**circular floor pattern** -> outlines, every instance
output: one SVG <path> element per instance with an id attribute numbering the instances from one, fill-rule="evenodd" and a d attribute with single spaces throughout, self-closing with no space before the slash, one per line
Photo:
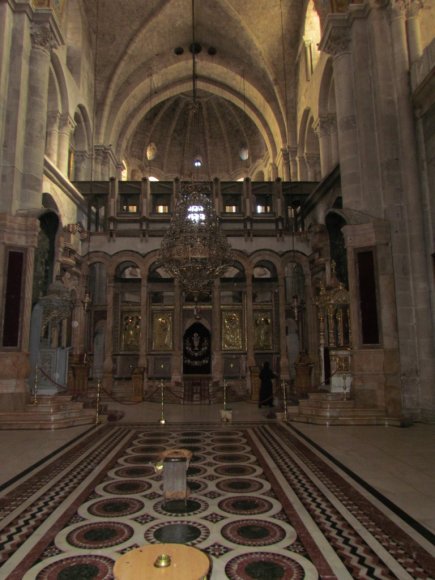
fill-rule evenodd
<path id="1" fill-rule="evenodd" d="M 232 493 L 254 493 L 259 490 L 263 487 L 263 483 L 257 480 L 246 478 L 232 478 L 220 481 L 216 483 L 216 487 L 221 491 Z"/>
<path id="2" fill-rule="evenodd" d="M 146 531 L 144 535 L 145 540 L 150 543 L 177 543 L 194 545 L 206 540 L 210 534 L 210 530 L 205 526 L 198 522 L 184 521 L 181 521 L 174 523 L 161 522 L 149 528 Z"/>
<path id="3" fill-rule="evenodd" d="M 118 469 L 114 472 L 117 477 L 124 478 L 133 478 L 135 477 L 140 478 L 155 475 L 155 471 L 153 466 L 149 465 L 144 466 L 130 467 L 125 467 Z"/>
<path id="4" fill-rule="evenodd" d="M 228 562 L 225 568 L 226 577 L 230 580 L 301 580 L 305 577 L 305 570 L 299 563 L 292 559 L 275 553 L 259 552 L 253 552 L 253 553 L 241 555 L 234 558 Z"/>
<path id="5" fill-rule="evenodd" d="M 59 560 L 51 564 L 40 571 L 36 577 L 36 580 L 108 580 L 113 578 L 112 571 L 114 563 L 112 559 L 103 556 L 93 555 L 85 555 L 81 556 L 76 556 Z"/>
<path id="6" fill-rule="evenodd" d="M 243 454 L 233 453 L 235 454 L 218 454 L 213 458 L 215 462 L 220 463 L 248 463 L 253 462 L 255 458 L 251 456 Z"/>
<path id="7" fill-rule="evenodd" d="M 157 459 L 158 461 L 158 454 L 156 453 L 150 454 L 152 453 L 148 454 L 143 454 L 133 455 L 127 456 L 123 458 L 123 462 L 126 464 L 145 464 L 154 463 Z"/>
<path id="8" fill-rule="evenodd" d="M 189 464 L 189 466 L 187 470 L 187 477 L 198 476 L 202 476 L 208 471 L 203 467 Z"/>
<path id="9" fill-rule="evenodd" d="M 179 440 L 179 444 L 182 445 L 188 445 L 201 444 L 202 442 L 203 441 L 199 438 L 183 438 Z"/>
<path id="10" fill-rule="evenodd" d="M 195 453 L 190 460 L 190 464 L 195 463 L 202 463 L 206 462 L 208 458 L 203 455 L 197 454 Z"/>
<path id="11" fill-rule="evenodd" d="M 220 465 L 215 467 L 215 472 L 220 475 L 227 476 L 244 476 L 253 475 L 257 471 L 255 467 L 246 465 Z"/>
<path id="12" fill-rule="evenodd" d="M 121 497 L 115 497 L 113 498 L 107 498 L 96 502 L 88 506 L 88 511 L 91 515 L 110 518 L 117 517 L 121 517 L 134 514 L 140 511 L 144 506 L 143 502 L 133 498 Z"/>
<path id="13" fill-rule="evenodd" d="M 192 493 L 196 493 L 201 492 L 207 489 L 207 485 L 205 482 L 189 479 L 188 482 L 188 487 Z"/>
<path id="14" fill-rule="evenodd" d="M 212 443 L 215 444 L 245 444 L 246 442 L 244 438 L 237 437 L 228 437 L 220 436 L 218 437 L 214 437 Z"/>
<path id="15" fill-rule="evenodd" d="M 246 546 L 253 546 L 257 547 L 275 544 L 285 538 L 286 534 L 285 530 L 281 526 L 264 520 L 249 519 L 245 520 L 240 520 L 228 523 L 221 528 L 221 533 L 224 538 L 236 544 Z"/>
<path id="16" fill-rule="evenodd" d="M 86 549 L 102 549 L 121 544 L 129 539 L 133 536 L 134 532 L 133 528 L 123 523 L 117 522 L 94 522 L 76 528 L 69 533 L 66 538 L 67 543 L 77 548 Z"/>
<path id="17" fill-rule="evenodd" d="M 237 496 L 235 497 L 226 498 L 218 502 L 219 509 L 227 513 L 239 515 L 256 515 L 263 514 L 271 510 L 274 505 L 266 499 L 256 496 Z"/>
<path id="18" fill-rule="evenodd" d="M 153 508 L 157 513 L 165 515 L 182 516 L 190 516 L 198 514 L 208 509 L 208 503 L 202 500 L 195 498 L 196 499 L 178 500 L 163 500 L 154 504 Z"/>
<path id="19" fill-rule="evenodd" d="M 146 481 L 140 481 L 136 480 L 126 479 L 127 480 L 113 481 L 103 486 L 103 491 L 110 494 L 117 495 L 139 494 L 144 492 L 151 488 L 151 484 Z"/>
<path id="20" fill-rule="evenodd" d="M 235 452 L 239 453 L 245 451 L 246 453 L 247 449 L 248 448 L 244 445 L 236 444 L 220 444 L 218 445 L 213 445 L 212 449 L 214 452 L 223 453 L 231 453 Z"/>
<path id="21" fill-rule="evenodd" d="M 140 445 L 129 448 L 128 451 L 129 453 L 140 454 L 147 454 L 156 453 L 160 454 L 166 450 L 166 446 L 164 445 Z"/>
<path id="22" fill-rule="evenodd" d="M 203 438 L 203 434 L 202 432 L 194 431 L 191 431 L 187 432 L 183 432 L 178 435 L 182 438 L 185 437 L 198 437 L 202 439 Z"/>

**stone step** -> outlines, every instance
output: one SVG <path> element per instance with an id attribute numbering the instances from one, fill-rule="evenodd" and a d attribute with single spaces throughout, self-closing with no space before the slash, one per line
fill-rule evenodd
<path id="1" fill-rule="evenodd" d="M 383 426 L 387 427 L 394 426 L 401 426 L 401 421 L 398 419 L 381 416 L 348 417 L 344 416 L 340 416 L 327 418 L 316 415 L 312 416 L 292 415 L 288 417 L 290 422 L 322 425 L 327 426 Z"/>
<path id="2" fill-rule="evenodd" d="M 322 401 L 343 401 L 344 398 L 343 393 L 338 393 L 316 392 L 311 392 L 313 393 L 308 393 L 309 400 Z"/>
<path id="3" fill-rule="evenodd" d="M 370 416 L 379 417 L 384 416 L 384 412 L 382 409 L 364 408 L 336 408 L 334 407 L 326 408 L 315 406 L 305 406 L 299 409 L 299 415 L 306 416 L 304 415 L 310 416 L 317 415 L 321 417 L 327 417 L 332 416 L 336 417 L 340 416 L 351 417 L 361 417 Z"/>
<path id="4" fill-rule="evenodd" d="M 308 407 L 325 408 L 333 408 L 348 409 L 354 408 L 355 402 L 351 400 L 344 400 L 341 395 L 341 400 L 334 400 L 312 399 L 301 399 L 299 402 L 299 407 L 302 408 Z"/>
<path id="5" fill-rule="evenodd" d="M 0 430 L 9 429 L 47 429 L 51 430 L 82 425 L 89 425 L 96 422 L 96 410 L 89 408 L 85 409 L 82 402 L 72 401 L 71 396 L 63 395 L 58 396 L 45 396 L 37 397 L 37 404 L 28 403 L 23 411 L 0 413 Z"/>

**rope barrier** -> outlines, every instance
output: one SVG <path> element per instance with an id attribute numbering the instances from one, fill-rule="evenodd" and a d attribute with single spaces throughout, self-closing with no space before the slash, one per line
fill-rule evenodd
<path id="1" fill-rule="evenodd" d="M 137 405 L 147 401 L 150 398 L 158 391 L 159 387 L 158 387 L 148 395 L 143 400 L 137 401 L 123 401 L 115 397 L 105 389 L 104 388 L 102 389 L 107 396 L 115 402 L 122 405 Z"/>
<path id="2" fill-rule="evenodd" d="M 44 369 L 40 367 L 38 367 L 39 372 L 43 375 L 55 386 L 63 391 L 67 391 L 69 387 L 67 385 L 63 385 L 59 383 L 58 383 L 48 375 Z"/>

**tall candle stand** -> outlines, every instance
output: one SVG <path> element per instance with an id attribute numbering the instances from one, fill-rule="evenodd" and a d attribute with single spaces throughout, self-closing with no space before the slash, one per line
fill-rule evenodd
<path id="1" fill-rule="evenodd" d="M 37 397 L 38 391 L 38 366 L 36 366 L 35 369 L 34 380 L 32 392 L 33 397 L 32 402 L 33 405 L 37 405 L 38 403 Z"/>
<path id="2" fill-rule="evenodd" d="M 164 415 L 164 387 L 165 387 L 163 378 L 160 380 L 161 398 L 161 416 L 159 422 L 159 424 L 164 425 L 166 422 Z"/>
<path id="3" fill-rule="evenodd" d="M 287 418 L 287 415 L 288 411 L 287 410 L 287 384 L 285 380 L 282 380 L 281 383 L 282 392 L 283 398 L 284 414 L 284 418 L 287 423 L 288 416 Z"/>
<path id="4" fill-rule="evenodd" d="M 100 409 L 101 389 L 101 379 L 98 379 L 97 384 L 96 403 L 96 418 L 95 422 L 97 426 L 100 422 Z"/>

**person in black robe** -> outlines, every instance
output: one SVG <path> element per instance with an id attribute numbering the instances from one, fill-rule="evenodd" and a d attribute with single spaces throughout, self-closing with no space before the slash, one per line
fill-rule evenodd
<path id="1" fill-rule="evenodd" d="M 263 367 L 260 372 L 259 377 L 261 381 L 259 399 L 259 409 L 264 405 L 266 406 L 273 407 L 273 388 L 272 379 L 276 378 L 276 374 L 271 370 L 268 362 L 265 361 Z"/>

